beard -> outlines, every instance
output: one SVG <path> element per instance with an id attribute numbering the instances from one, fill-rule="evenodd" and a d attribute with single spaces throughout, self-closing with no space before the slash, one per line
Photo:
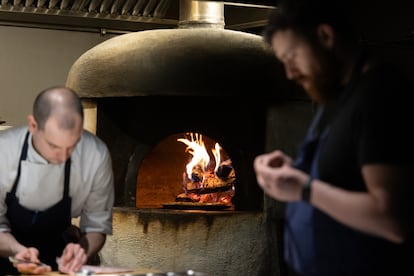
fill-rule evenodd
<path id="1" fill-rule="evenodd" d="M 312 100 L 318 103 L 326 103 L 330 101 L 337 93 L 337 88 L 339 84 L 340 77 L 339 70 L 340 66 L 333 54 L 325 51 L 315 54 L 315 61 L 313 66 L 312 66 L 309 74 L 300 76 L 295 80 L 306 92 Z"/>

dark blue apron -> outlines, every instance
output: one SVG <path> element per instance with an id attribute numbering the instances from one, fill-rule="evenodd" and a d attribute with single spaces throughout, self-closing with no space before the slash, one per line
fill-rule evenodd
<path id="1" fill-rule="evenodd" d="M 317 276 L 320 271 L 318 266 L 317 254 L 315 242 L 315 231 L 314 226 L 315 216 L 315 212 L 318 212 L 312 205 L 306 202 L 289 202 L 286 207 L 286 219 L 284 235 L 284 253 L 285 259 L 294 271 L 301 275 L 313 275 Z M 329 111 L 330 115 L 323 114 L 327 112 L 323 106 L 319 106 L 305 138 L 299 149 L 295 160 L 293 166 L 307 173 L 314 179 L 319 179 L 319 172 L 318 167 L 321 150 L 329 134 L 329 125 L 327 120 L 333 117 L 332 110 Z M 362 67 L 365 60 L 364 52 L 357 61 L 349 82 L 342 90 L 341 95 L 338 101 L 338 104 L 342 103 L 354 87 L 361 73 Z M 329 264 L 324 264 L 324 270 L 329 269 Z"/>
<path id="2" fill-rule="evenodd" d="M 285 258 L 295 271 L 301 274 L 305 272 L 310 275 L 315 274 L 317 270 L 315 258 L 314 232 L 313 223 L 314 207 L 306 202 L 292 202 L 287 204 L 286 211 L 286 221 L 284 237 L 284 242 Z M 323 113 L 323 108 L 319 107 L 305 139 L 298 152 L 297 158 L 294 163 L 295 167 L 307 173 L 313 178 L 318 179 L 319 177 L 317 166 L 321 147 L 329 132 L 327 128 L 320 134 L 315 130 L 320 120 Z"/>
<path id="3" fill-rule="evenodd" d="M 39 251 L 39 259 L 43 262 L 51 266 L 53 270 L 57 270 L 56 257 L 60 256 L 67 242 L 64 232 L 71 224 L 71 199 L 69 195 L 69 183 L 71 162 L 70 158 L 66 161 L 65 165 L 64 188 L 63 197 L 58 203 L 43 211 L 36 211 L 30 210 L 19 204 L 19 200 L 16 196 L 16 192 L 21 172 L 21 161 L 26 160 L 28 147 L 28 141 L 29 131 L 26 135 L 19 162 L 18 172 L 12 190 L 6 196 L 7 211 L 6 216 L 10 223 L 11 233 L 16 239 L 20 243 L 27 247 L 36 247 Z M 11 274 L 19 274 L 17 270 L 12 266 L 8 259 L 0 258 L 0 275 Z"/>

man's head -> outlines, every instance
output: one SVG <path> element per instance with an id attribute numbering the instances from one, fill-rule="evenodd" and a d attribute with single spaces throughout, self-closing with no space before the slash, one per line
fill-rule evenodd
<path id="1" fill-rule="evenodd" d="M 343 84 L 347 67 L 347 51 L 353 47 L 355 42 L 349 15 L 349 10 L 336 0 L 284 0 L 271 14 L 267 25 L 263 33 L 264 39 L 272 48 L 276 56 L 284 65 L 287 77 L 302 86 L 312 99 L 317 102 L 324 102 L 329 100 L 337 87 Z"/>
<path id="2" fill-rule="evenodd" d="M 29 129 L 33 137 L 33 145 L 37 152 L 45 158 L 49 163 L 56 164 L 63 163 L 69 158 L 81 136 L 83 129 L 83 110 L 81 101 L 74 91 L 64 87 L 51 87 L 39 93 L 34 102 L 33 107 L 33 114 L 28 116 Z"/>

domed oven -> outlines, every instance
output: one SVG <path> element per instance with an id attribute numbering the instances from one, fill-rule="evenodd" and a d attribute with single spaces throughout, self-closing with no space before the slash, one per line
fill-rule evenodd
<path id="1" fill-rule="evenodd" d="M 297 93 L 293 93 L 285 79 L 283 69 L 258 35 L 224 29 L 223 2 L 180 0 L 180 23 L 177 29 L 151 30 L 125 34 L 110 39 L 85 52 L 73 65 L 68 76 L 67 85 L 77 91 L 84 101 L 87 124 L 108 146 L 112 155 L 115 179 L 116 205 L 114 209 L 114 235 L 109 237 L 102 253 L 102 259 L 105 264 L 153 268 L 165 271 L 181 271 L 192 269 L 215 275 L 270 275 L 280 269 L 278 260 L 274 260 L 280 249 L 275 225 L 267 211 L 270 207 L 257 184 L 253 169 L 253 157 L 269 148 L 268 141 L 275 138 L 282 145 L 295 145 L 296 137 L 289 139 L 286 133 L 276 134 L 272 131 L 288 126 L 285 130 L 301 134 L 306 116 L 296 116 L 295 123 L 284 121 L 293 113 L 301 112 L 309 106 Z M 277 124 L 269 133 L 269 124 L 273 122 Z"/>

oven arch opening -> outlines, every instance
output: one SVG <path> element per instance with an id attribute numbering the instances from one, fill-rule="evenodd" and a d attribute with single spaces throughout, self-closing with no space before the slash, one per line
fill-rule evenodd
<path id="1" fill-rule="evenodd" d="M 234 207 L 232 202 L 237 188 L 237 173 L 233 166 L 231 157 L 219 142 L 201 133 L 186 132 L 169 135 L 163 139 L 147 153 L 138 167 L 136 191 L 136 208 L 157 208 L 207 210 L 212 209 L 224 209 L 228 210 Z"/>

